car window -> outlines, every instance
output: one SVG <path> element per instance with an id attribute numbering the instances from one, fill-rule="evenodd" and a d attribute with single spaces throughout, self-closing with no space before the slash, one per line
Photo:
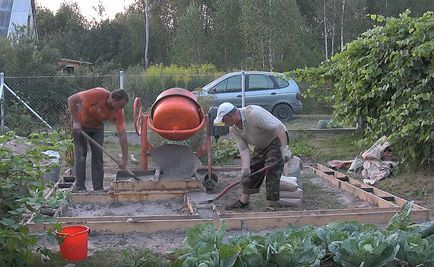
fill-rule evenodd
<path id="1" fill-rule="evenodd" d="M 279 77 L 275 77 L 275 80 L 277 84 L 278 88 L 283 88 L 289 86 L 289 82 L 285 79 Z"/>
<path id="2" fill-rule="evenodd" d="M 241 90 L 241 76 L 239 75 L 237 75 L 224 80 L 216 85 L 214 88 L 216 89 L 215 93 L 221 93 L 240 92 Z"/>
<path id="3" fill-rule="evenodd" d="M 273 81 L 269 76 L 264 75 L 260 75 L 254 74 L 256 75 L 249 75 L 248 78 L 249 87 L 248 88 L 249 91 L 264 90 L 271 89 L 275 88 Z"/>

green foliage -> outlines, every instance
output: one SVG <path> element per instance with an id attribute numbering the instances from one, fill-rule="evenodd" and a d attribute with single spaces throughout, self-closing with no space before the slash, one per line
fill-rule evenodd
<path id="1" fill-rule="evenodd" d="M 253 235 L 249 233 L 243 235 L 236 235 L 229 238 L 228 242 L 237 248 L 237 251 L 239 251 L 239 255 L 236 261 L 235 266 L 264 266 L 268 263 L 267 256 L 267 248 L 265 245 L 265 241 L 264 237 Z"/>
<path id="2" fill-rule="evenodd" d="M 213 65 L 206 64 L 204 65 L 192 65 L 188 67 L 184 67 L 173 65 L 167 67 L 160 65 L 151 66 L 145 71 L 138 67 L 131 68 L 127 70 L 128 76 L 126 80 L 125 88 L 135 96 L 141 97 L 143 110 L 148 110 L 152 105 L 155 100 L 160 93 L 170 88 L 179 87 L 192 91 L 202 87 L 219 75 Z"/>
<path id="3" fill-rule="evenodd" d="M 122 252 L 122 266 L 141 267 L 168 266 L 168 261 L 159 256 L 153 253 L 148 249 L 128 249 L 123 251 Z"/>
<path id="4" fill-rule="evenodd" d="M 301 139 L 299 138 L 291 138 L 288 144 L 290 148 L 293 155 L 306 157 L 311 156 L 315 154 L 315 152 L 314 148 Z"/>
<path id="5" fill-rule="evenodd" d="M 192 1 L 183 15 L 182 15 L 175 21 L 177 26 L 174 31 L 171 49 L 172 58 L 172 63 L 184 66 L 188 66 L 194 64 L 205 64 L 207 61 L 206 36 L 202 26 L 204 22 L 199 5 Z"/>
<path id="6" fill-rule="evenodd" d="M 359 122 L 363 127 L 365 141 L 372 142 L 377 140 L 379 136 L 386 135 L 394 146 L 394 151 L 401 156 L 403 162 L 409 165 L 419 166 L 432 164 L 433 145 L 434 137 L 432 131 L 434 124 L 434 116 L 432 110 L 434 79 L 433 57 L 434 45 L 434 16 L 431 11 L 418 18 L 412 18 L 408 10 L 397 18 L 386 18 L 378 16 L 376 21 L 385 21 L 384 26 L 378 26 L 364 33 L 356 40 L 346 45 L 346 49 L 318 67 L 299 70 L 294 73 L 311 85 L 308 93 L 331 96 L 326 99 L 333 103 L 335 109 L 334 116 L 345 124 L 353 125 Z M 324 90 L 330 92 L 325 95 Z"/>
<path id="7" fill-rule="evenodd" d="M 35 212 L 34 220 L 38 222 L 49 220 L 51 217 L 43 215 L 38 212 L 41 208 L 55 208 L 66 202 L 66 195 L 62 193 L 57 193 L 46 199 L 43 197 L 44 188 L 52 186 L 42 179 L 43 175 L 57 166 L 42 152 L 48 150 L 60 151 L 61 152 L 71 145 L 71 141 L 63 141 L 59 139 L 59 134 L 55 132 L 49 133 L 32 134 L 27 138 L 21 138 L 17 136 L 11 131 L 5 135 L 0 136 L 0 156 L 1 160 L 0 167 L 0 262 L 4 263 L 9 266 L 25 266 L 32 262 L 35 258 L 32 252 L 32 247 L 36 242 L 36 237 L 29 234 L 27 228 L 21 223 L 26 220 L 28 215 Z"/>
<path id="8" fill-rule="evenodd" d="M 212 143 L 212 148 L 211 146 L 212 154 L 212 164 L 215 165 L 225 165 L 233 162 L 235 158 L 239 157 L 239 151 L 237 146 L 234 141 L 233 141 L 229 139 L 220 139 Z"/>
<path id="9" fill-rule="evenodd" d="M 315 245 L 314 240 L 315 235 L 314 234 L 313 228 L 308 227 L 300 228 L 290 227 L 282 231 L 278 231 L 267 234 L 265 238 L 268 249 L 269 264 L 272 266 L 301 266 L 305 267 L 312 266 L 320 266 L 320 260 L 325 256 L 325 251 L 319 246 Z"/>
<path id="10" fill-rule="evenodd" d="M 407 263 L 411 266 L 419 266 L 423 263 L 423 266 L 434 266 L 434 238 L 430 237 L 424 240 L 419 234 L 412 232 L 397 231 L 394 235 L 396 239 L 396 243 L 398 244 L 400 248 L 396 256 L 399 260 Z"/>
<path id="11" fill-rule="evenodd" d="M 320 227 L 308 226 L 300 227 L 289 225 L 286 229 L 268 232 L 263 236 L 249 233 L 230 236 L 224 241 L 226 225 L 224 224 L 217 230 L 213 224 L 197 225 L 188 231 L 182 247 L 177 248 L 174 252 L 177 259 L 172 266 L 234 266 L 238 267 L 257 266 L 320 266 L 320 260 L 332 257 L 338 263 L 345 267 L 393 266 L 394 262 L 400 262 L 405 266 L 433 266 L 434 252 L 434 237 L 423 238 L 417 229 L 421 229 L 420 225 L 412 225 L 408 218 L 412 204 L 408 203 L 391 219 L 386 229 L 382 230 L 376 225 L 359 223 L 355 221 L 349 222 L 336 221 Z"/>
<path id="12" fill-rule="evenodd" d="M 329 246 L 330 251 L 334 254 L 333 259 L 344 267 L 359 267 L 357 266 L 374 267 L 391 266 L 396 255 L 399 249 L 399 245 L 395 244 L 393 238 L 385 236 L 384 234 L 379 231 L 370 231 L 368 232 L 356 233 L 350 236 L 349 238 L 342 241 L 334 241 Z"/>
<path id="13" fill-rule="evenodd" d="M 184 242 L 184 246 L 175 250 L 175 254 L 180 255 L 174 265 L 175 266 L 217 266 L 221 259 L 222 261 L 231 256 L 230 255 L 227 246 L 222 246 L 222 242 L 226 229 L 226 225 L 222 224 L 217 230 L 213 224 L 200 224 L 202 225 L 197 225 L 187 231 L 186 238 Z M 219 255 L 221 251 L 222 255 Z M 226 266 L 232 266 L 231 264 Z"/>

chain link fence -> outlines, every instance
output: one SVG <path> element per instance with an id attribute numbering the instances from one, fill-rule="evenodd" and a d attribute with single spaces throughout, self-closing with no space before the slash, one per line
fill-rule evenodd
<path id="1" fill-rule="evenodd" d="M 126 89 L 130 97 L 130 101 L 125 108 L 125 113 L 128 131 L 134 130 L 133 121 L 133 100 L 137 97 L 141 98 L 143 110 L 149 110 L 158 95 L 165 90 L 174 87 L 180 87 L 192 91 L 200 90 L 205 85 L 222 74 L 208 75 L 125 75 L 122 71 L 115 75 L 89 76 L 76 76 L 70 75 L 54 76 L 4 77 L 1 82 L 1 92 L 3 95 L 1 105 L 1 131 L 13 131 L 24 136 L 30 132 L 47 130 L 51 127 L 58 130 L 67 127 L 66 119 L 67 111 L 67 98 L 74 93 L 94 87 L 104 87 L 110 91 L 120 88 Z M 307 129 L 316 128 L 319 120 L 330 119 L 332 110 L 329 104 L 310 98 L 302 98 L 303 110 L 301 114 L 295 114 L 293 119 L 287 123 L 289 129 Z M 205 110 L 209 107 L 209 102 L 198 100 Z M 106 129 L 111 130 L 113 126 L 109 125 Z M 304 88 L 301 86 L 302 93 Z"/>

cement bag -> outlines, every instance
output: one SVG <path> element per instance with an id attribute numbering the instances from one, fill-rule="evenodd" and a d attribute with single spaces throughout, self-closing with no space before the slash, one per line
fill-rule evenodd
<path id="1" fill-rule="evenodd" d="M 375 142 L 371 147 L 362 154 L 362 158 L 365 160 L 381 160 L 381 157 L 385 149 L 390 146 L 390 144 L 387 140 L 387 136 L 383 136 Z"/>
<path id="2" fill-rule="evenodd" d="M 293 192 L 297 190 L 298 189 L 297 178 L 295 177 L 281 176 L 280 183 L 280 190 L 283 191 L 288 191 Z"/>
<path id="3" fill-rule="evenodd" d="M 283 175 L 286 176 L 291 176 L 300 177 L 300 173 L 302 166 L 302 162 L 300 158 L 296 156 L 293 156 L 288 162 L 284 164 Z"/>
<path id="4" fill-rule="evenodd" d="M 281 207 L 288 207 L 301 206 L 302 202 L 302 199 L 296 198 L 280 198 L 279 203 Z"/>
<path id="5" fill-rule="evenodd" d="M 280 197 L 283 198 L 297 198 L 302 199 L 303 197 L 303 190 L 299 189 L 296 189 L 298 190 L 292 192 L 288 191 L 280 191 Z"/>

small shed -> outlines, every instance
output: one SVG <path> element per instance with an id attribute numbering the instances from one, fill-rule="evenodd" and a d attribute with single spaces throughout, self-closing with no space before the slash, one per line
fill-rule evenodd
<path id="1" fill-rule="evenodd" d="M 93 63 L 86 61 L 76 60 L 64 58 L 60 58 L 58 65 L 62 67 L 63 74 L 64 73 L 74 73 L 77 68 L 85 66 L 88 67 L 93 64 Z"/>

